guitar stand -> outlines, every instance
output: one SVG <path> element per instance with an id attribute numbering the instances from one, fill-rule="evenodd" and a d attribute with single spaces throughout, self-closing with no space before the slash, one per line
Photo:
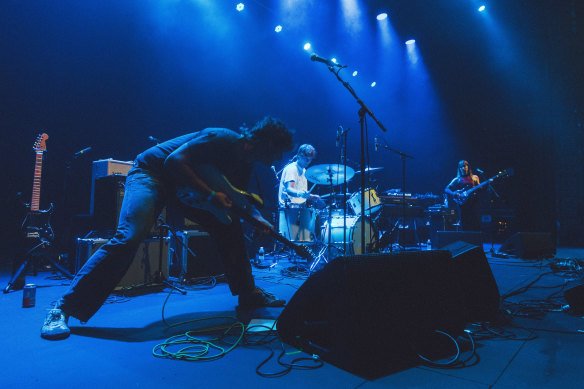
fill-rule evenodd
<path id="1" fill-rule="evenodd" d="M 45 248 L 50 245 L 50 242 L 43 240 L 41 242 L 32 248 L 24 254 L 24 259 L 19 268 L 15 271 L 7 285 L 4 289 L 2 293 L 9 293 L 10 291 L 14 291 L 19 290 L 23 288 L 25 283 L 25 276 L 27 267 L 31 261 L 31 255 L 36 251 L 42 248 Z M 62 273 L 65 277 L 69 279 L 73 279 L 75 277 L 70 272 L 60 265 L 54 260 L 49 257 L 47 259 L 55 269 Z M 36 274 L 36 268 L 34 268 L 35 276 Z M 18 281 L 22 278 L 22 282 Z M 32 265 L 35 266 L 34 262 Z"/>

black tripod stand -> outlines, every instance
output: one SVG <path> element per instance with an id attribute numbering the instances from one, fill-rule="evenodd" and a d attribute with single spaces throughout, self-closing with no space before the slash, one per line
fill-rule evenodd
<path id="1" fill-rule="evenodd" d="M 39 250 L 48 248 L 51 243 L 47 240 L 41 239 L 39 243 L 35 245 L 25 253 L 19 256 L 21 262 L 17 257 L 15 264 L 20 263 L 19 267 L 15 270 L 13 268 L 13 275 L 3 291 L 5 293 L 22 289 L 25 283 L 25 276 L 28 265 L 32 264 L 34 274 L 36 275 L 37 264 L 35 263 L 33 257 Z M 47 258 L 53 267 L 62 273 L 66 278 L 72 279 L 73 275 L 67 270 L 50 257 Z"/>

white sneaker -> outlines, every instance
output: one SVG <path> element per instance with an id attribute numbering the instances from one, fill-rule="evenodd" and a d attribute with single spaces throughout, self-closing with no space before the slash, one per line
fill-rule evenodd
<path id="1" fill-rule="evenodd" d="M 56 340 L 63 339 L 67 338 L 70 334 L 70 330 L 67 323 L 68 321 L 68 317 L 61 309 L 55 308 L 49 311 L 43 325 L 41 329 L 41 337 L 50 340 Z"/>

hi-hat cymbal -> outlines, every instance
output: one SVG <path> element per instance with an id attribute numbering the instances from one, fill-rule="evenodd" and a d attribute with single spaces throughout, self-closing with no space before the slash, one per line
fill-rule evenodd
<path id="1" fill-rule="evenodd" d="M 383 169 L 383 167 L 368 167 L 364 170 L 367 172 L 371 172 Z M 355 171 L 355 174 L 359 174 L 362 172 L 360 171 Z"/>
<path id="2" fill-rule="evenodd" d="M 345 169 L 346 171 L 346 181 L 348 181 L 355 175 L 355 171 L 350 167 L 338 164 L 322 164 L 320 165 L 316 165 L 311 167 L 306 170 L 305 175 L 308 181 L 322 185 L 331 185 L 335 186 L 341 184 L 345 181 Z"/>

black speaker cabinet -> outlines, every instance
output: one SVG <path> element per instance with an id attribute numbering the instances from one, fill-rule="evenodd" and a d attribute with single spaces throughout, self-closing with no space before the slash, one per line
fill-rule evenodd
<path id="1" fill-rule="evenodd" d="M 435 246 L 433 243 L 432 248 L 440 249 L 444 249 L 448 245 L 457 241 L 461 241 L 477 246 L 482 247 L 483 243 L 483 239 L 482 232 L 478 231 L 437 231 L 437 240 Z"/>
<path id="2" fill-rule="evenodd" d="M 95 181 L 93 198 L 94 202 L 93 207 L 94 211 L 93 218 L 93 231 L 115 231 L 119 216 L 124 195 L 125 182 L 126 177 L 122 175 L 111 175 L 99 178 Z"/>
<path id="3" fill-rule="evenodd" d="M 328 362 L 355 374 L 365 377 L 378 377 L 413 366 L 418 363 L 417 353 L 422 353 L 432 337 L 437 336 L 435 330 L 444 331 L 456 337 L 464 328 L 463 292 L 449 251 L 420 251 L 389 254 L 369 254 L 336 258 L 306 280 L 289 302 L 278 320 L 278 333 L 285 342 L 309 353 L 319 355 Z M 440 352 L 447 353 L 456 351 L 445 346 Z"/>
<path id="4" fill-rule="evenodd" d="M 201 277 L 207 277 L 220 275 L 224 273 L 224 269 L 215 242 L 207 232 L 191 230 L 193 231 L 178 231 L 174 237 L 171 233 L 169 249 L 168 274 L 170 280 L 177 281 Z"/>
<path id="5" fill-rule="evenodd" d="M 572 309 L 575 314 L 580 315 L 584 314 L 584 282 L 579 280 L 579 283 L 571 287 L 564 292 L 564 296 L 566 300 Z"/>
<path id="6" fill-rule="evenodd" d="M 556 252 L 556 247 L 551 234 L 549 233 L 525 232 L 517 232 L 501 245 L 499 252 L 510 254 L 524 259 L 553 257 Z"/>
<path id="7" fill-rule="evenodd" d="M 450 251 L 455 264 L 454 270 L 463 291 L 464 316 L 466 322 L 492 321 L 496 319 L 499 310 L 500 300 L 500 293 L 495 279 L 482 247 L 477 246 L 461 241 L 457 241 L 444 247 L 444 249 Z"/>
<path id="8" fill-rule="evenodd" d="M 154 281 L 160 265 L 163 273 L 163 279 L 167 279 L 167 274 L 164 274 L 167 268 L 168 238 L 162 239 L 162 249 L 160 245 L 160 239 L 148 239 L 140 244 L 130 267 L 125 275 L 118 285 L 118 288 L 129 287 Z M 89 239 L 77 239 L 76 255 L 75 272 L 78 272 L 92 254 L 108 241 L 107 239 Z"/>

